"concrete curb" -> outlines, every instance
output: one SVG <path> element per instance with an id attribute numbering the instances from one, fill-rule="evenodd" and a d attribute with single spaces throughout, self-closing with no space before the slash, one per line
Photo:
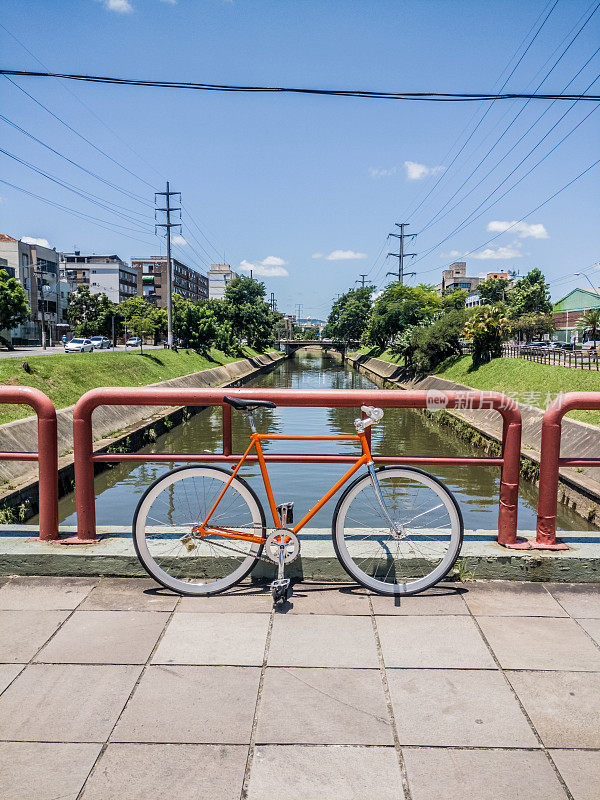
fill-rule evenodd
<path id="1" fill-rule="evenodd" d="M 129 577 L 146 575 L 134 552 L 130 529 L 117 526 L 106 526 L 99 529 L 100 541 L 86 545 L 64 545 L 60 541 L 47 543 L 28 541 L 26 537 L 38 534 L 36 526 L 4 525 L 0 527 L 0 575 L 32 575 Z M 567 551 L 511 551 L 495 543 L 496 531 L 466 531 L 461 555 L 451 576 L 455 580 L 473 580 L 477 579 L 582 583 L 600 582 L 600 538 L 588 532 L 570 532 L 562 537 L 572 548 Z M 335 557 L 329 529 L 309 529 L 302 538 L 302 555 L 292 564 L 288 574 L 297 579 L 351 581 Z M 259 563 L 252 574 L 257 582 L 272 579 L 272 571 L 267 564 Z M 77 529 L 72 525 L 61 528 L 61 535 L 73 535 Z M 519 530 L 519 536 L 532 538 L 536 532 Z"/>

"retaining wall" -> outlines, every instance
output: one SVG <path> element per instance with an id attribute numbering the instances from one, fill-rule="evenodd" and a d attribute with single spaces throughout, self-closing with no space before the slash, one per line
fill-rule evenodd
<path id="1" fill-rule="evenodd" d="M 153 384 L 148 386 L 183 388 L 205 388 L 229 386 L 248 379 L 286 358 L 282 353 L 272 352 Z M 94 441 L 106 446 L 133 431 L 138 431 L 160 418 L 177 414 L 177 410 L 172 407 L 124 407 L 102 407 L 95 410 L 93 415 Z M 27 501 L 33 510 L 37 504 L 37 464 L 14 461 L 0 461 L 0 479 L 3 489 L 0 493 L 0 502 L 9 507 L 15 507 Z M 30 417 L 0 425 L 0 451 L 18 450 L 37 451 L 37 416 Z M 59 472 L 62 479 L 68 479 L 72 463 L 73 443 L 73 405 L 57 411 L 59 454 Z"/>
<path id="2" fill-rule="evenodd" d="M 600 470 L 588 469 L 560 468 L 559 501 L 570 507 L 583 517 L 596 523 L 600 522 Z M 401 389 L 473 390 L 472 388 L 434 375 L 415 381 L 402 380 L 403 369 L 399 366 L 379 359 L 360 356 L 347 356 L 347 361 L 352 367 L 363 371 L 368 377 L 391 383 Z M 564 417 L 562 427 L 562 440 L 561 455 L 581 458 L 598 456 L 600 452 L 600 428 Z M 541 428 L 544 411 L 536 407 L 518 403 L 522 416 L 522 455 L 538 466 L 540 462 Z M 465 422 L 489 439 L 501 443 L 502 431 L 502 420 L 493 409 L 472 411 L 466 410 L 444 412 Z"/>

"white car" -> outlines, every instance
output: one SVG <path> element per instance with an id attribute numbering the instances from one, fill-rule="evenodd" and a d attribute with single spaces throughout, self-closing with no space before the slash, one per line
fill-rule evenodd
<path id="1" fill-rule="evenodd" d="M 95 336 L 90 339 L 95 349 L 106 349 L 110 348 L 110 341 L 107 337 L 101 336 Z"/>
<path id="2" fill-rule="evenodd" d="M 85 338 L 74 338 L 64 345 L 65 352 L 93 352 L 94 348 L 94 345 L 91 339 Z"/>
<path id="3" fill-rule="evenodd" d="M 135 336 L 130 338 L 125 342 L 126 347 L 131 347 L 136 348 L 141 346 L 142 342 L 141 338 L 137 336 Z"/>
<path id="4" fill-rule="evenodd" d="M 590 340 L 582 343 L 582 350 L 595 352 L 598 353 L 600 352 L 600 340 Z"/>

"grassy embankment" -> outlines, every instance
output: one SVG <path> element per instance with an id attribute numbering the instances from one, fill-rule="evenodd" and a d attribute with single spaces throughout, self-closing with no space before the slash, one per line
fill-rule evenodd
<path id="1" fill-rule="evenodd" d="M 473 370 L 471 356 L 449 358 L 434 372 L 437 376 L 463 384 L 479 390 L 503 392 L 513 397 L 518 401 L 529 405 L 545 408 L 549 401 L 561 393 L 572 391 L 600 391 L 600 372 L 544 364 L 505 357 L 496 359 Z M 596 411 L 571 412 L 568 416 L 595 425 L 600 425 L 600 412 Z M 380 352 L 370 348 L 362 348 L 359 352 L 393 363 L 398 363 L 397 357 L 390 355 L 388 351 Z"/>
<path id="2" fill-rule="evenodd" d="M 104 386 L 141 386 L 162 381 L 222 365 L 257 355 L 257 351 L 245 346 L 241 355 L 229 356 L 214 349 L 205 355 L 201 355 L 192 350 L 180 350 L 176 353 L 169 350 L 150 350 L 141 354 L 137 351 L 80 353 L 49 355 L 26 358 L 32 373 L 26 372 L 22 365 L 24 359 L 17 357 L 0 360 L 0 384 L 30 386 L 39 389 L 49 396 L 57 409 L 74 404 L 82 394 L 92 388 Z M 0 405 L 0 424 L 32 415 L 32 410 L 28 406 Z"/>

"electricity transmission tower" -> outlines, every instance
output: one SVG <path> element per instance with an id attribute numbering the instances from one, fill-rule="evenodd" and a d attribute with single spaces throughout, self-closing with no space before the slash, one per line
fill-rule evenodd
<path id="1" fill-rule="evenodd" d="M 171 222 L 171 214 L 174 212 L 181 212 L 181 207 L 175 207 L 171 206 L 170 199 L 171 196 L 179 195 L 179 201 L 181 204 L 181 192 L 171 192 L 168 180 L 166 183 L 166 192 L 155 192 L 155 204 L 158 196 L 165 196 L 165 208 L 155 208 L 155 219 L 156 217 L 156 211 L 166 213 L 166 222 L 162 223 L 155 223 L 155 233 L 157 228 L 166 228 L 167 252 L 167 344 L 170 349 L 173 345 L 172 316 L 172 291 L 173 287 L 172 272 L 171 245 L 171 228 L 178 227 L 181 236 L 181 214 L 178 222 Z"/>
<path id="2" fill-rule="evenodd" d="M 392 256 L 398 259 L 398 272 L 387 272 L 387 274 L 396 277 L 399 283 L 403 285 L 404 277 L 408 275 L 415 275 L 415 272 L 405 273 L 404 268 L 404 258 L 415 257 L 417 253 L 405 253 L 405 239 L 414 237 L 418 234 L 409 234 L 405 233 L 405 227 L 408 227 L 408 223 L 395 223 L 396 226 L 400 228 L 400 233 L 391 233 L 388 235 L 399 239 L 399 253 L 387 253 L 388 257 Z"/>
<path id="3" fill-rule="evenodd" d="M 355 283 L 361 283 L 361 287 L 364 288 L 365 284 L 365 280 L 367 276 L 367 274 L 359 274 L 359 278 L 357 279 L 356 279 Z"/>

